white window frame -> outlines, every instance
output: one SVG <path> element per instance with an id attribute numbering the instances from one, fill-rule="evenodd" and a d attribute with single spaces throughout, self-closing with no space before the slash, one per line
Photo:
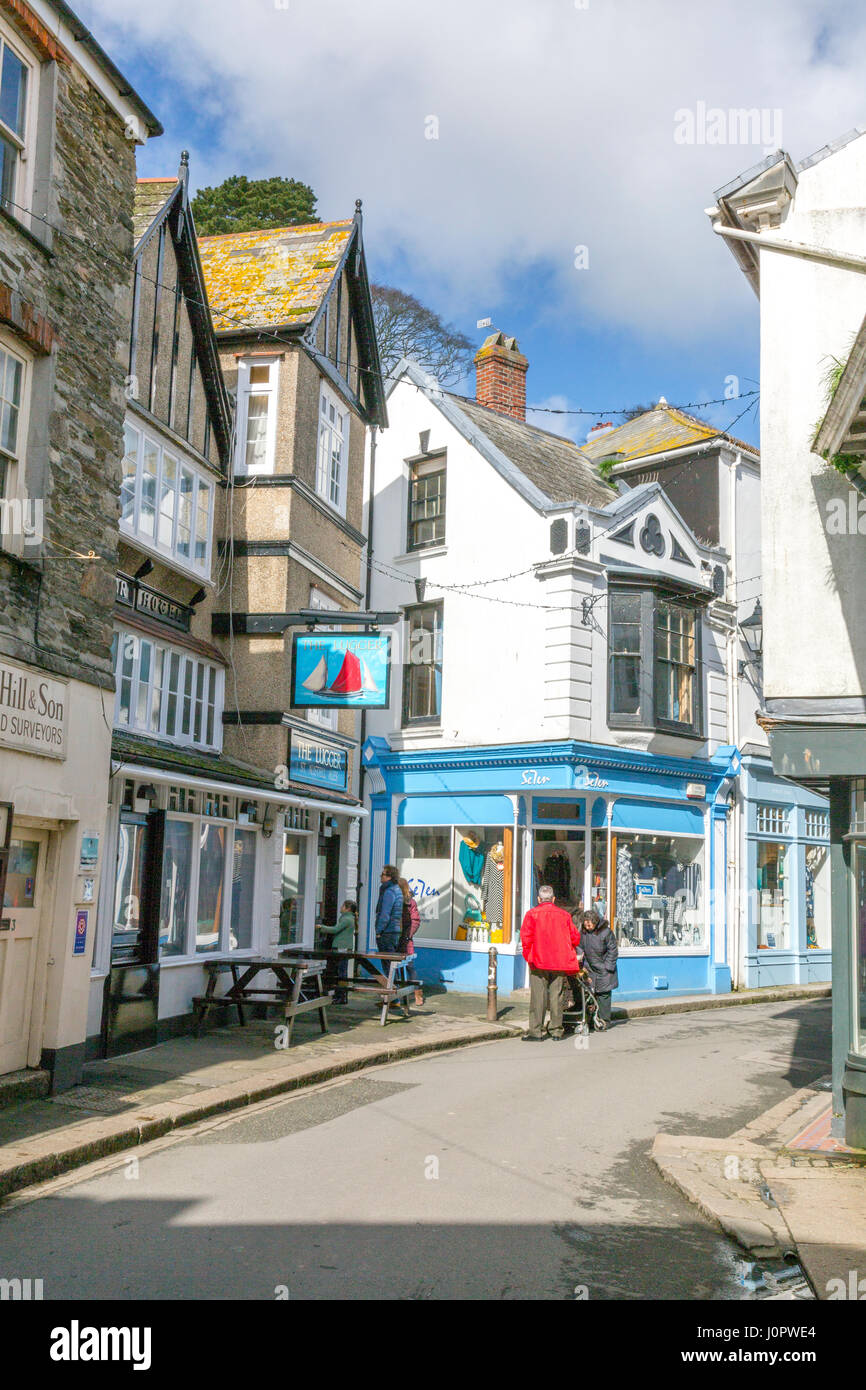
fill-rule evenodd
<path id="1" fill-rule="evenodd" d="M 0 548 L 20 557 L 25 554 L 25 529 L 36 539 L 41 532 L 42 518 L 36 512 L 37 506 L 44 510 L 44 499 L 28 499 L 26 484 L 26 443 L 29 426 L 31 383 L 33 358 L 21 351 L 17 341 L 11 335 L 0 332 L 0 351 L 17 361 L 21 367 L 21 387 L 15 452 L 0 448 L 0 501 L 4 504 L 0 510 Z"/>
<path id="2" fill-rule="evenodd" d="M 280 357 L 251 356 L 238 359 L 237 422 L 237 434 L 235 464 L 235 474 L 249 476 L 273 474 L 275 470 L 275 453 Z M 268 397 L 268 407 L 266 441 L 266 456 L 263 463 L 249 468 L 246 463 L 246 454 L 249 399 L 251 395 L 262 395 Z M 251 384 L 250 375 L 252 367 L 267 367 L 269 375 L 267 384 Z"/>
<path id="3" fill-rule="evenodd" d="M 324 706 L 313 706 L 308 708 L 306 712 L 308 721 L 324 729 L 334 732 L 338 730 L 338 710 Z M 342 611 L 338 602 L 315 586 L 310 587 L 309 608 L 318 610 L 338 612 Z M 320 631 L 329 630 L 321 627 Z"/>
<path id="4" fill-rule="evenodd" d="M 114 663 L 116 689 L 113 727 L 169 743 L 219 752 L 222 748 L 225 673 L 223 668 L 188 650 L 135 630 L 118 627 Z M 129 719 L 120 719 L 125 684 L 129 684 Z M 173 692 L 175 700 L 174 728 L 168 726 L 169 697 Z M 177 680 L 172 692 L 170 683 L 173 658 L 177 658 Z M 212 740 L 207 740 L 207 718 L 211 707 L 213 711 Z M 143 683 L 140 670 L 147 645 L 147 676 Z M 146 718 L 139 721 L 138 710 L 143 691 Z M 158 700 L 159 715 L 154 729 L 151 715 Z M 158 684 L 153 678 L 158 663 L 160 671 Z M 126 661 L 131 662 L 128 675 L 123 671 Z M 194 736 L 198 716 L 200 735 Z"/>
<path id="5" fill-rule="evenodd" d="M 0 17 L 0 72 L 2 72 L 2 49 L 8 46 L 27 70 L 27 88 L 25 104 L 23 136 L 19 136 L 4 124 L 0 124 L 0 134 L 18 149 L 15 185 L 10 214 L 29 227 L 31 223 L 35 162 L 35 135 L 38 106 L 38 93 L 41 65 L 37 57 L 24 47 L 14 30 L 4 19 Z"/>
<path id="6" fill-rule="evenodd" d="M 337 395 L 322 380 L 320 387 L 318 415 L 316 457 L 316 493 L 338 514 L 345 517 L 346 509 L 350 430 L 350 412 Z M 333 475 L 333 441 L 335 437 L 339 438 L 341 446 L 336 480 Z M 337 430 L 329 417 L 331 410 L 341 420 L 341 430 Z"/>
<path id="7" fill-rule="evenodd" d="M 136 417 L 128 415 L 124 427 L 124 460 L 127 456 L 127 431 L 137 435 L 132 520 L 126 519 L 121 512 L 119 527 L 122 534 L 131 538 L 137 546 L 184 572 L 209 582 L 211 577 L 215 496 L 215 481 L 205 470 L 172 444 L 162 442 L 155 433 L 148 431 Z M 142 526 L 142 496 L 146 445 L 156 450 L 156 463 L 153 536 Z M 175 465 L 174 501 L 171 519 L 171 539 L 167 544 L 159 539 L 162 496 L 167 460 Z M 180 509 L 181 483 L 184 476 L 191 480 L 189 556 L 180 553 Z M 200 539 L 198 534 L 199 498 L 202 488 L 207 492 L 207 532 L 203 562 L 195 559 L 195 549 Z"/>

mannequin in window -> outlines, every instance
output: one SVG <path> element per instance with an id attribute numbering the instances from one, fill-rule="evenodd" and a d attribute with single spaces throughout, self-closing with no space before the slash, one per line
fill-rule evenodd
<path id="1" fill-rule="evenodd" d="M 493 846 L 485 861 L 481 880 L 482 898 L 486 917 L 489 924 L 499 926 L 503 923 L 504 903 L 504 845 L 500 842 Z"/>

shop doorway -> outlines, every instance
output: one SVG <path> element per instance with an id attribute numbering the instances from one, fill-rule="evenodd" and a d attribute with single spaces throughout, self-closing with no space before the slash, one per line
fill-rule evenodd
<path id="1" fill-rule="evenodd" d="M 28 1067 L 41 921 L 47 889 L 46 859 L 48 848 L 48 831 L 22 829 L 10 840 L 5 890 L 0 925 L 0 1075 Z M 35 1054 L 33 1064 L 39 1061 Z"/>
<path id="2" fill-rule="evenodd" d="M 157 811 L 147 814 L 122 811 L 120 817 L 112 919 L 111 961 L 109 974 L 106 980 L 103 1019 L 104 1054 L 108 1057 L 156 1045 L 157 1040 L 159 983 L 159 930 L 160 886 L 165 824 L 165 812 Z"/>
<path id="3" fill-rule="evenodd" d="M 318 843 L 316 897 L 316 923 L 335 924 L 338 917 L 338 910 L 340 846 L 340 836 L 319 836 Z"/>
<path id="4" fill-rule="evenodd" d="M 556 905 L 571 911 L 576 909 L 583 899 L 585 876 L 585 831 L 560 828 L 535 829 L 534 835 L 533 864 L 534 877 L 533 896 L 537 901 L 537 890 L 544 883 L 554 888 Z"/>

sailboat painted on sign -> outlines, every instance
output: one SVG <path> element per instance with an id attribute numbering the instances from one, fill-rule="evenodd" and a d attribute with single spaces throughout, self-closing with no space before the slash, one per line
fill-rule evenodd
<path id="1" fill-rule="evenodd" d="M 351 651 L 345 651 L 340 668 L 334 680 L 328 685 L 327 658 L 323 655 L 308 677 L 302 683 L 303 688 L 322 697 L 343 698 L 361 695 L 364 692 L 379 694 L 379 687 L 372 675 L 366 662 Z"/>

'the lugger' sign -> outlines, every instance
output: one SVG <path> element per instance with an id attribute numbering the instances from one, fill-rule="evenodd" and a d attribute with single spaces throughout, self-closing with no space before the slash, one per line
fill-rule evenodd
<path id="1" fill-rule="evenodd" d="M 69 689 L 66 681 L 2 659 L 0 663 L 0 745 L 63 760 L 67 756 L 66 741 L 67 713 Z"/>
<path id="2" fill-rule="evenodd" d="M 348 755 L 347 750 L 321 738 L 292 729 L 290 733 L 289 758 L 289 778 L 293 781 L 344 791 L 348 788 Z"/>

